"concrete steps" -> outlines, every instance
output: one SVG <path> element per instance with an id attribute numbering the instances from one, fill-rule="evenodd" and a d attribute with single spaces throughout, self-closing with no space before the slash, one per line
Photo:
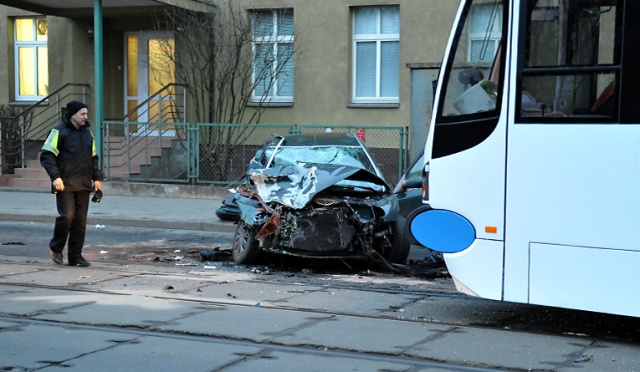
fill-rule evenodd
<path id="1" fill-rule="evenodd" d="M 44 169 L 40 164 L 38 160 L 27 160 L 25 168 L 16 168 L 13 175 L 4 175 L 0 176 L 0 186 L 12 187 L 22 189 L 41 189 L 48 190 L 51 186 L 51 182 L 49 177 Z"/>

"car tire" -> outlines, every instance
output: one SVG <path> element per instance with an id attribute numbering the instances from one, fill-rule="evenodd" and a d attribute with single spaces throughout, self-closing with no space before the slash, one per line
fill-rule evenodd
<path id="1" fill-rule="evenodd" d="M 239 264 L 254 264 L 258 263 L 261 255 L 259 249 L 257 240 L 255 239 L 256 235 L 255 229 L 248 225 L 243 221 L 238 221 L 232 248 L 232 256 L 234 261 Z"/>
<path id="2" fill-rule="evenodd" d="M 393 247 L 384 254 L 384 258 L 391 263 L 401 264 L 405 264 L 409 254 L 411 244 L 408 240 L 404 238 L 404 218 L 401 217 L 391 226 L 393 234 Z"/>

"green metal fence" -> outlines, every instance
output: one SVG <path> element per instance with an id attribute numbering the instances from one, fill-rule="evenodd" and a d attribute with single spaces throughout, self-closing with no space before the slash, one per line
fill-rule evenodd
<path id="1" fill-rule="evenodd" d="M 406 165 L 408 136 L 406 128 L 392 127 L 356 127 L 329 125 L 290 125 L 254 124 L 248 125 L 199 123 L 195 124 L 183 123 L 138 123 L 118 121 L 105 121 L 103 125 L 103 166 L 107 179 L 134 182 L 165 183 L 180 183 L 225 186 L 239 179 L 243 176 L 249 162 L 263 142 L 274 134 L 285 135 L 299 133 L 309 133 L 327 131 L 356 133 L 368 147 L 390 184 L 396 183 Z"/>

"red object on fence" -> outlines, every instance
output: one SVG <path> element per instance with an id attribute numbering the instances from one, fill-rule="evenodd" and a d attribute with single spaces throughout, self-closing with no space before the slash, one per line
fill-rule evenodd
<path id="1" fill-rule="evenodd" d="M 360 140 L 364 142 L 365 140 L 365 129 L 363 128 L 359 128 L 356 130 L 356 134 Z"/>

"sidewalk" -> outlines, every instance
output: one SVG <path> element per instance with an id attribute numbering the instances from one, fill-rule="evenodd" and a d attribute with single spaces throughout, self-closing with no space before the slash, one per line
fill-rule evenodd
<path id="1" fill-rule="evenodd" d="M 90 203 L 87 225 L 125 226 L 153 228 L 197 230 L 221 232 L 235 232 L 235 226 L 230 222 L 221 220 L 215 215 L 215 211 L 221 204 L 223 199 L 219 196 L 220 192 L 213 194 L 208 199 L 196 198 L 161 197 L 130 195 L 111 195 L 108 183 L 104 189 L 104 196 L 101 203 Z M 0 187 L 0 220 L 9 221 L 23 221 L 52 223 L 57 216 L 55 201 L 55 196 L 47 192 L 36 190 L 23 191 Z"/>

